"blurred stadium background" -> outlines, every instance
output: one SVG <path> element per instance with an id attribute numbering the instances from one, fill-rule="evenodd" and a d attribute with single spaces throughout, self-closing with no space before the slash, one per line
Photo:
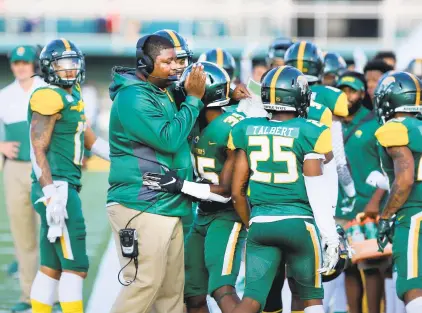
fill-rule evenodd
<path id="1" fill-rule="evenodd" d="M 111 68 L 115 65 L 134 65 L 134 49 L 137 39 L 143 34 L 151 33 L 164 28 L 172 29 L 186 37 L 197 58 L 204 51 L 217 47 L 226 49 L 233 54 L 237 62 L 246 54 L 250 54 L 254 62 L 264 61 L 269 43 L 276 37 L 283 36 L 313 41 L 325 51 L 338 52 L 350 63 L 363 66 L 366 59 L 371 57 L 379 50 L 391 50 L 396 52 L 398 57 L 398 69 L 403 69 L 412 57 L 422 57 L 422 0 L 350 0 L 346 1 L 328 0 L 205 0 L 152 1 L 126 0 L 75 0 L 69 1 L 47 0 L 0 0 L 0 88 L 14 80 L 9 70 L 8 52 L 18 45 L 43 45 L 54 38 L 63 37 L 72 41 L 86 54 L 87 73 L 85 101 L 96 119 L 95 128 L 102 137 L 108 138 L 108 118 L 111 102 L 108 96 Z M 82 196 L 88 232 L 88 249 L 91 267 L 85 287 L 85 301 L 97 297 L 94 285 L 101 286 L 102 304 L 107 306 L 107 288 L 113 290 L 117 283 L 113 264 L 100 265 L 108 249 L 110 232 L 104 208 L 107 185 L 107 164 L 92 160 L 84 176 Z M 18 280 L 7 277 L 6 272 L 7 265 L 14 260 L 13 244 L 9 229 L 2 188 L 0 190 L 0 312 L 5 312 L 17 300 L 19 293 Z M 87 312 L 100 312 L 92 303 L 86 302 L 91 308 Z M 108 278 L 97 274 L 109 271 Z"/>

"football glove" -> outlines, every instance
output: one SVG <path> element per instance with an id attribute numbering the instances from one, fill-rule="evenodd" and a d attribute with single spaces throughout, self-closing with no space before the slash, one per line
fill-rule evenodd
<path id="1" fill-rule="evenodd" d="M 161 174 L 148 172 L 144 173 L 143 178 L 143 184 L 152 190 L 160 191 L 177 194 L 181 192 L 183 186 L 184 180 L 177 177 L 176 172 L 174 171 L 168 171 L 166 170 L 165 174 Z"/>
<path id="2" fill-rule="evenodd" d="M 385 248 L 389 242 L 392 243 L 393 237 L 393 229 L 392 224 L 393 226 L 394 219 L 383 219 L 381 218 L 378 223 L 378 237 L 377 235 L 378 251 L 383 253 Z"/>
<path id="3" fill-rule="evenodd" d="M 54 225 L 57 226 L 57 225 L 63 228 L 65 224 L 65 219 L 68 219 L 68 216 L 66 208 L 66 201 L 60 197 L 60 194 L 56 191 L 50 197 L 46 199 L 47 203 L 46 210 L 46 214 L 47 224 L 50 226 Z"/>
<path id="4" fill-rule="evenodd" d="M 335 268 L 339 260 L 339 247 L 338 243 L 334 244 L 330 244 L 326 245 L 323 255 L 323 264 L 322 268 L 321 268 L 317 271 L 322 274 L 328 274 L 332 272 Z"/>

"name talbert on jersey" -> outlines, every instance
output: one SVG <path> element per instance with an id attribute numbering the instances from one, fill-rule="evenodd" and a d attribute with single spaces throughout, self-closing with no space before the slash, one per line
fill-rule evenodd
<path id="1" fill-rule="evenodd" d="M 247 130 L 247 134 L 250 135 L 278 135 L 288 137 L 292 137 L 297 138 L 299 132 L 298 128 L 284 127 L 279 127 L 259 126 L 249 126 Z"/>

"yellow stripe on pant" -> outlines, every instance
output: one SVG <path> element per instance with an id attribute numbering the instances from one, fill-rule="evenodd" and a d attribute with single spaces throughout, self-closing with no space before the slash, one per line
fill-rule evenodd
<path id="1" fill-rule="evenodd" d="M 305 222 L 306 226 L 306 229 L 309 231 L 311 238 L 314 250 L 315 265 L 315 287 L 317 288 L 321 288 L 321 275 L 322 274 L 318 273 L 318 270 L 321 266 L 320 246 L 317 233 L 314 225 Z"/>
<path id="2" fill-rule="evenodd" d="M 411 221 L 409 232 L 408 244 L 407 253 L 407 279 L 410 279 L 418 277 L 418 259 L 419 239 L 419 235 L 420 227 L 422 219 L 422 212 L 412 216 Z"/>
<path id="3" fill-rule="evenodd" d="M 70 239 L 67 227 L 65 226 L 63 229 L 63 234 L 60 238 L 61 247 L 62 249 L 63 255 L 65 259 L 74 260 L 73 252 L 72 251 Z"/>
<path id="4" fill-rule="evenodd" d="M 222 272 L 222 275 L 230 275 L 232 271 L 233 264 L 235 253 L 235 251 L 238 239 L 239 233 L 241 229 L 242 225 L 241 223 L 235 222 L 231 232 L 229 238 L 224 256 L 224 260 Z"/>

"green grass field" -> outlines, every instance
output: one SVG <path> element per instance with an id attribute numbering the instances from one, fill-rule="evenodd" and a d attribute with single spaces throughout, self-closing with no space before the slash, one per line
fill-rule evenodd
<path id="1" fill-rule="evenodd" d="M 81 196 L 87 231 L 87 250 L 90 262 L 90 267 L 89 274 L 84 286 L 84 301 L 88 300 L 93 286 L 101 259 L 109 241 L 111 231 L 109 226 L 105 208 L 106 194 L 108 183 L 107 181 L 108 173 L 89 172 L 84 172 L 82 181 L 83 187 L 81 192 Z M 8 277 L 6 271 L 8 266 L 14 259 L 14 251 L 12 237 L 10 231 L 8 218 L 4 202 L 3 185 L 3 180 L 0 176 L 0 279 L 0 313 L 10 312 L 9 308 L 19 299 L 20 293 L 19 283 L 17 279 Z"/>

